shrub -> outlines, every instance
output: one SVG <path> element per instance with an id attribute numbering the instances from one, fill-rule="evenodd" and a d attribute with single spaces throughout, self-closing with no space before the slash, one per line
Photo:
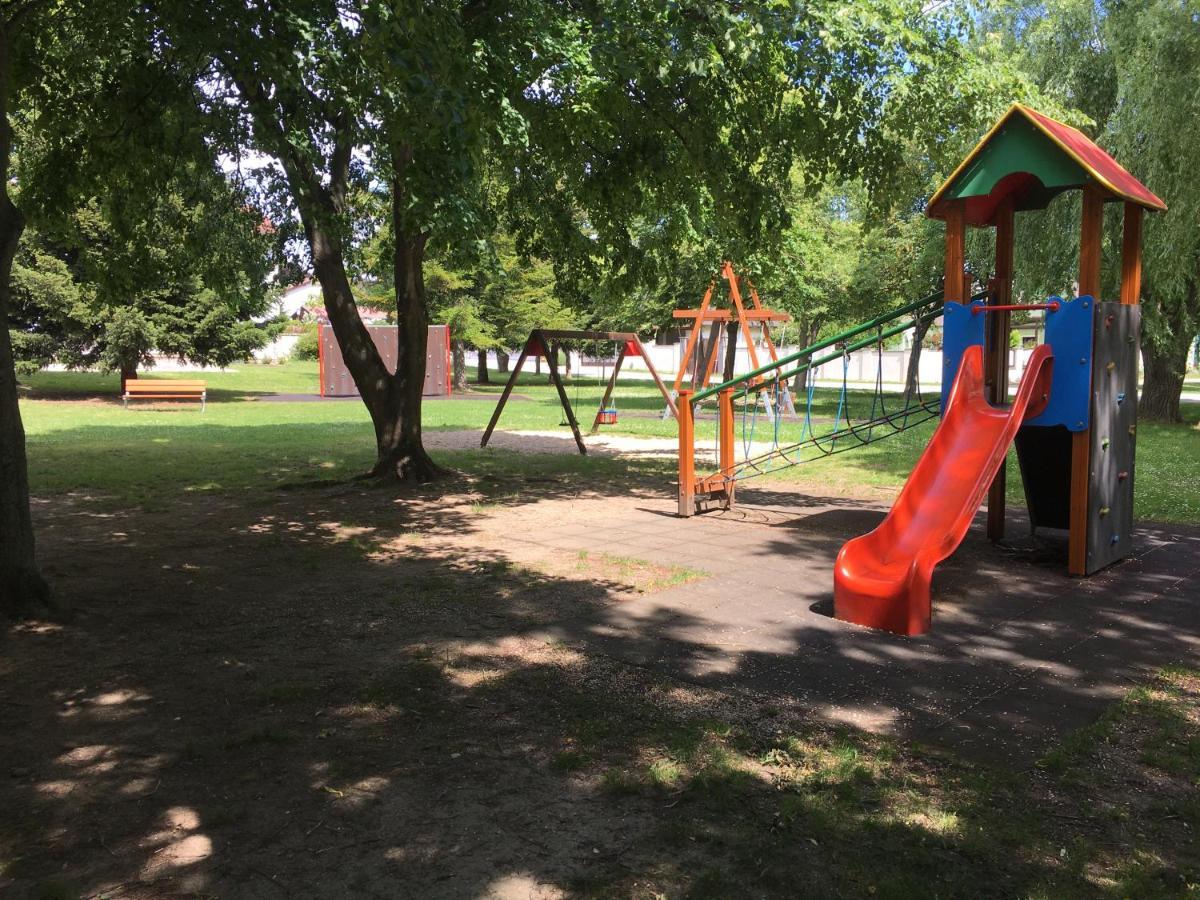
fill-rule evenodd
<path id="1" fill-rule="evenodd" d="M 317 360 L 319 355 L 319 340 L 317 327 L 313 325 L 305 328 L 290 353 L 291 360 Z"/>

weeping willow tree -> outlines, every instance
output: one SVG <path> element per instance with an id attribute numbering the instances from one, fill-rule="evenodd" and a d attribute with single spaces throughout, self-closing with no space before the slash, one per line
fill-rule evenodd
<path id="1" fill-rule="evenodd" d="M 1138 414 L 1150 419 L 1178 423 L 1188 350 L 1200 329 L 1200 179 L 1195 176 L 1200 157 L 1200 6 L 1189 0 L 1148 0 L 1135 4 L 1113 0 L 1052 0 L 1048 2 L 993 4 L 981 18 L 989 38 L 1002 43 L 1040 88 L 1067 107 L 1082 113 L 1081 127 L 1169 204 L 1168 213 L 1146 217 L 1144 237 L 1142 352 L 1145 379 Z M 1057 199 L 1044 211 L 1023 215 L 1018 230 L 1017 288 L 1034 295 L 1071 290 L 1078 251 L 1079 196 L 1072 194 Z M 1121 215 L 1115 205 L 1106 210 L 1106 247 L 1102 289 L 1108 297 L 1117 294 Z"/>

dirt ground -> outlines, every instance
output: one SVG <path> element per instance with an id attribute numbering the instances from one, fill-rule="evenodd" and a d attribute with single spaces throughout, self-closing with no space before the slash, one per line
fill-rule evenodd
<path id="1" fill-rule="evenodd" d="M 602 741 L 607 762 L 645 763 L 647 747 L 690 722 L 734 723 L 747 734 L 816 733 L 804 710 L 747 690 L 714 690 L 573 642 L 542 637 L 549 626 L 707 579 L 704 567 L 638 559 L 638 534 L 616 551 L 584 551 L 506 538 L 572 530 L 582 518 L 597 526 L 668 498 L 663 484 L 592 486 L 585 492 L 571 479 L 496 483 L 463 479 L 443 493 L 329 485 L 238 496 L 182 495 L 166 511 L 121 510 L 102 497 L 75 495 L 35 501 L 44 569 L 73 615 L 65 622 L 22 625 L 0 636 L 0 895 L 40 897 L 317 896 L 553 898 L 620 886 L 615 895 L 656 896 L 661 885 L 681 884 L 730 851 L 696 833 L 695 809 L 670 790 L 630 790 L 588 755 Z M 826 834 L 796 836 L 769 818 L 760 827 L 816 872 L 837 872 Z M 737 774 L 773 791 L 782 762 L 742 764 Z M 813 881 L 813 896 L 838 892 Z"/>
<path id="2" fill-rule="evenodd" d="M 719 695 L 681 689 L 636 668 L 585 657 L 577 649 L 518 637 L 540 623 L 693 576 L 664 567 L 550 551 L 537 559 L 508 559 L 496 523 L 514 512 L 465 485 L 452 497 L 406 496 L 352 487 L 306 489 L 252 498 L 184 496 L 166 512 L 115 511 L 100 498 L 77 496 L 35 502 L 46 573 L 74 614 L 69 622 L 23 625 L 0 639 L 0 810 L 0 838 L 10 853 L 0 889 L 18 896 L 445 896 L 554 897 L 587 871 L 625 859 L 652 818 L 639 802 L 612 808 L 598 794 L 593 776 L 556 771 L 552 762 L 571 743 L 565 724 L 598 681 L 608 698 L 671 692 L 675 706 L 739 705 Z M 524 505 L 521 526 L 553 528 L 563 506 L 558 497 L 539 526 Z"/>

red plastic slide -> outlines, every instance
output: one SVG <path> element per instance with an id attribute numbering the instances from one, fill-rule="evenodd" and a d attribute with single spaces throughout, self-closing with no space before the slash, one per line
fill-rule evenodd
<path id="1" fill-rule="evenodd" d="M 1053 356 L 1050 346 L 1041 344 L 1031 355 L 1011 407 L 994 407 L 985 399 L 982 347 L 972 346 L 965 351 L 941 421 L 886 519 L 874 531 L 845 543 L 835 564 L 835 616 L 841 620 L 906 635 L 918 635 L 929 629 L 931 615 L 930 584 L 934 566 L 952 554 L 964 537 L 1024 418 L 1039 414 L 1048 400 Z"/>

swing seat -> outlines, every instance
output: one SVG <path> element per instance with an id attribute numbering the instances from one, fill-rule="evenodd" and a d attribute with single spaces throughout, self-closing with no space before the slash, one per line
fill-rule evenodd
<path id="1" fill-rule="evenodd" d="M 610 408 L 600 410 L 597 421 L 597 425 L 611 425 L 618 423 L 618 412 L 616 408 Z"/>

